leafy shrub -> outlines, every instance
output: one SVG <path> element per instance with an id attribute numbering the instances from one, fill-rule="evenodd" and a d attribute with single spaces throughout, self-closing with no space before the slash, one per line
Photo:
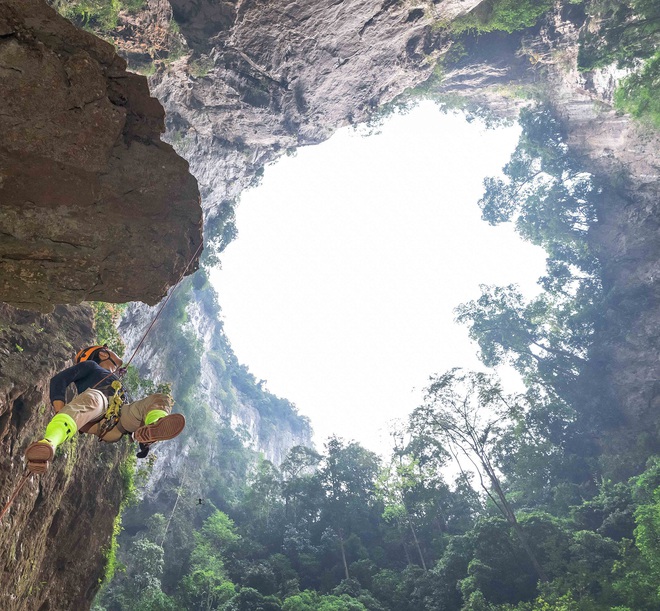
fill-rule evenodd
<path id="1" fill-rule="evenodd" d="M 628 113 L 634 117 L 645 121 L 660 129 L 660 96 L 658 92 L 660 88 L 660 51 L 647 61 L 639 72 L 634 73 L 622 80 L 615 93 L 615 105 L 618 109 Z"/>
<path id="2" fill-rule="evenodd" d="M 479 5 L 468 14 L 454 21 L 451 25 L 451 29 L 455 32 L 475 31 L 481 33 L 497 31 L 512 32 L 534 26 L 540 18 L 544 14 L 551 8 L 552 4 L 551 0 L 488 0 Z"/>
<path id="3" fill-rule="evenodd" d="M 117 27 L 120 10 L 134 12 L 140 10 L 147 0 L 59 0 L 54 3 L 54 7 L 65 17 L 71 20 L 80 26 L 105 32 L 109 32 Z"/>
<path id="4" fill-rule="evenodd" d="M 116 327 L 118 320 L 126 308 L 126 304 L 115 304 L 96 301 L 90 303 L 93 310 L 96 335 L 96 340 L 99 345 L 107 344 L 109 348 L 122 357 L 126 347 Z"/>
<path id="5" fill-rule="evenodd" d="M 592 0 L 587 6 L 587 10 L 592 19 L 588 28 L 584 28 L 580 35 L 580 41 L 578 57 L 578 68 L 586 71 L 615 64 L 619 67 L 627 67 L 634 66 L 637 60 L 650 58 L 660 42 L 660 5 L 654 0 Z"/>

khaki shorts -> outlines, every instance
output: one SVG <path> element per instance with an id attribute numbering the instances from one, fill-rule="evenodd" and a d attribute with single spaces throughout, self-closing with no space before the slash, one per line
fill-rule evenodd
<path id="1" fill-rule="evenodd" d="M 95 389 L 88 389 L 77 396 L 60 411 L 72 417 L 79 430 L 86 425 L 101 419 L 108 407 L 108 400 L 103 393 Z M 172 400 L 168 395 L 156 393 L 141 400 L 128 404 L 123 405 L 121 409 L 120 423 L 124 430 L 131 433 L 143 426 L 147 413 L 153 410 L 163 410 L 171 414 Z M 103 437 L 103 441 L 111 443 L 118 441 L 123 435 L 116 426 Z M 86 433 L 98 436 L 98 424 L 95 423 L 87 429 Z"/>
<path id="2" fill-rule="evenodd" d="M 75 422 L 79 430 L 86 425 L 102 417 L 108 406 L 108 400 L 102 392 L 96 389 L 88 389 L 78 395 L 61 409 L 59 413 L 63 413 L 70 416 Z"/>

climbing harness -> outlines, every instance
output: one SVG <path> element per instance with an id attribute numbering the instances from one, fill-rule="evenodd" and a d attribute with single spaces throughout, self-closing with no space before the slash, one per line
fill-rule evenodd
<path id="1" fill-rule="evenodd" d="M 124 396 L 122 390 L 122 383 L 118 380 L 114 380 L 111 385 L 114 390 L 114 394 L 109 398 L 109 405 L 102 419 L 99 423 L 98 435 L 101 442 L 106 434 L 116 427 L 119 421 L 121 412 L 121 407 L 124 403 Z"/>
<path id="2" fill-rule="evenodd" d="M 173 286 L 169 293 L 163 301 L 158 311 L 137 345 L 128 361 L 123 368 L 124 373 L 138 352 L 178 285 L 193 262 L 203 248 L 203 239 L 195 252 L 181 273 L 177 281 Z M 115 392 L 109 401 L 109 405 L 100 427 L 107 426 L 106 430 L 100 437 L 108 432 L 118 424 L 119 417 L 122 401 L 120 391 L 122 383 L 118 380 L 114 380 L 111 385 Z M 27 468 L 19 483 L 8 501 L 0 512 L 0 522 L 9 509 L 20 492 L 32 474 Z M 80 351 L 75 358 L 84 357 L 80 360 L 86 360 L 98 346 L 94 346 Z M 93 387 L 97 387 L 114 374 L 112 371 Z M 114 424 L 110 424 L 114 418 Z M 118 405 L 115 399 L 119 401 Z M 115 384 L 119 384 L 118 388 Z"/>

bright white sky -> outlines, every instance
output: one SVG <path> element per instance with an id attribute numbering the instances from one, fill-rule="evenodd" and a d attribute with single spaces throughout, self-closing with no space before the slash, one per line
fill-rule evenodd
<path id="1" fill-rule="evenodd" d="M 236 214 L 239 236 L 223 255 L 223 268 L 211 274 L 224 314 L 226 332 L 237 356 L 270 391 L 295 403 L 301 413 L 311 418 L 318 449 L 332 433 L 385 455 L 390 450 L 389 421 L 405 418 L 420 402 L 429 376 L 455 366 L 479 368 L 475 346 L 467 338 L 467 329 L 454 323 L 454 307 L 479 295 L 479 284 L 518 284 L 530 295 L 539 291 L 535 281 L 544 272 L 544 251 L 521 241 L 509 226 L 491 227 L 481 220 L 478 205 L 484 177 L 498 173 L 509 158 L 519 136 L 518 126 L 487 131 L 478 121 L 468 124 L 462 116 L 442 114 L 432 103 L 423 103 L 407 115 L 391 117 L 377 135 L 365 137 L 346 127 L 322 145 L 300 149 L 295 157 L 286 157 L 266 168 L 262 185 L 244 193 Z"/>

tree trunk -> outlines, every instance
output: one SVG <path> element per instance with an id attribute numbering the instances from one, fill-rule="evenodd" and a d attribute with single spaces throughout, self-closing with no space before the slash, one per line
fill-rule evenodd
<path id="1" fill-rule="evenodd" d="M 339 537 L 341 553 L 345 574 L 345 578 L 348 580 L 350 578 L 349 573 L 348 567 L 346 559 L 344 544 L 343 534 L 342 530 L 339 530 Z"/>
<path id="2" fill-rule="evenodd" d="M 407 560 L 407 564 L 408 566 L 412 565 L 412 562 L 407 547 L 405 543 L 405 539 L 402 535 L 401 542 Z"/>
<path id="3" fill-rule="evenodd" d="M 502 505 L 501 511 L 516 533 L 538 576 L 541 582 L 549 582 L 548 576 L 538 561 L 525 536 L 516 518 L 515 513 L 511 507 L 500 485 L 499 480 L 489 463 L 482 458 L 482 463 Z"/>
<path id="4" fill-rule="evenodd" d="M 427 572 L 427 567 L 424 558 L 416 533 L 411 520 L 408 517 L 408 524 L 412 533 L 413 537 L 423 569 Z"/>

